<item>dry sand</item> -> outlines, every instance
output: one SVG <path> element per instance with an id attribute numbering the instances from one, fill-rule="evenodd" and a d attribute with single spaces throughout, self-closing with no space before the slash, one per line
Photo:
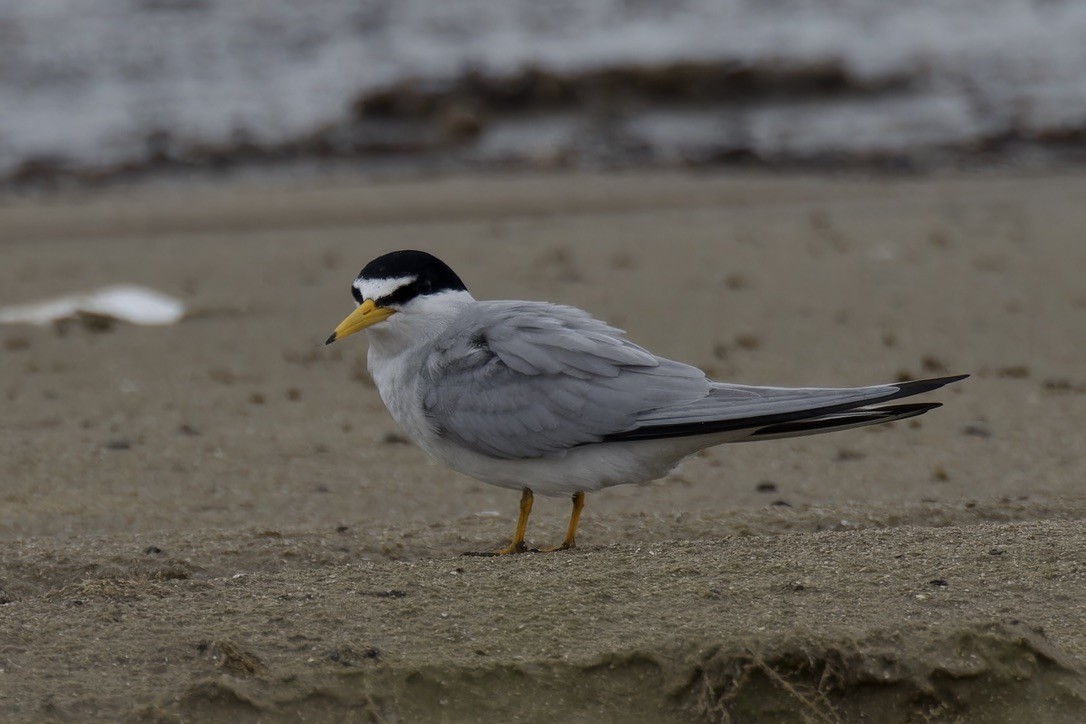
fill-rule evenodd
<path id="1" fill-rule="evenodd" d="M 888 180 L 639 174 L 469 178 L 300 189 L 218 188 L 142 191 L 0 205 L 0 305 L 130 281 L 183 297 L 193 313 L 174 328 L 0 327 L 0 710 L 5 721 L 854 721 L 1079 721 L 1086 716 L 1086 286 L 1086 177 L 1080 175 Z M 328 332 L 352 306 L 348 285 L 362 264 L 383 251 L 412 247 L 434 251 L 456 268 L 478 298 L 546 298 L 581 306 L 627 329 L 635 341 L 732 381 L 793 385 L 855 385 L 967 371 L 973 378 L 933 395 L 947 406 L 909 423 L 802 439 L 713 449 L 665 480 L 590 495 L 576 551 L 497 558 L 459 556 L 502 544 L 512 529 L 518 496 L 444 471 L 400 436 L 364 372 L 364 339 L 323 347 Z M 539 498 L 528 540 L 553 544 L 564 528 L 568 502 Z"/>

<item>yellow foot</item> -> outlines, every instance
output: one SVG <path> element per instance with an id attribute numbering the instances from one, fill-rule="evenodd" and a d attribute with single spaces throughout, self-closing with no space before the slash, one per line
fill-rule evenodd
<path id="1" fill-rule="evenodd" d="M 461 554 L 462 556 L 475 557 L 486 557 L 510 555 L 532 552 L 537 552 L 537 549 L 529 549 L 523 541 L 520 541 L 495 550 L 475 552 L 471 551 Z"/>
<path id="2" fill-rule="evenodd" d="M 535 549 L 529 549 L 524 542 L 527 523 L 531 512 L 534 497 L 531 489 L 523 488 L 521 497 L 519 515 L 515 533 L 509 545 L 494 551 L 479 553 L 467 553 L 463 555 L 486 556 L 494 556 L 518 554 L 528 552 Z M 567 536 L 567 540 L 571 540 L 572 532 Z M 575 497 L 575 511 L 577 502 Z M 583 494 L 580 495 L 583 502 Z"/>
<path id="3" fill-rule="evenodd" d="M 557 546 L 539 549 L 540 552 L 555 552 L 565 550 L 569 550 L 575 548 L 576 544 L 575 540 L 567 540 Z"/>
<path id="4" fill-rule="evenodd" d="M 541 552 L 553 552 L 563 550 L 568 550 L 576 547 L 575 537 L 580 517 L 584 504 L 585 494 L 582 492 L 578 492 L 572 495 L 573 506 L 567 530 L 566 537 L 560 545 L 552 548 L 541 549 Z"/>
<path id="5" fill-rule="evenodd" d="M 523 541 L 516 541 L 502 548 L 492 551 L 492 555 L 500 556 L 501 555 L 508 555 L 524 553 L 530 551 Z"/>

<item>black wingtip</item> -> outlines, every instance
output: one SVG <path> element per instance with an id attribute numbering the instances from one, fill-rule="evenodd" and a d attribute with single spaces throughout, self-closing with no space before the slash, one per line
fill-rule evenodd
<path id="1" fill-rule="evenodd" d="M 915 417 L 942 406 L 941 402 L 890 405 L 866 410 L 859 410 L 848 416 L 843 416 L 781 423 L 764 427 L 751 433 L 751 439 L 768 436 L 781 436 L 799 434 L 811 434 L 823 432 L 832 432 L 835 428 L 848 429 L 866 425 L 886 423 Z"/>
<path id="2" fill-rule="evenodd" d="M 776 426 L 825 416 L 830 414 L 879 404 L 932 391 L 970 376 L 959 375 L 887 384 L 885 388 L 897 390 L 880 398 L 837 405 L 799 410 L 792 412 L 734 419 L 704 421 L 642 427 L 604 436 L 601 442 L 617 442 L 703 435 L 764 426 Z M 940 405 L 936 403 L 917 403 L 911 407 L 920 411 L 912 414 L 919 414 Z M 910 406 L 895 406 L 900 410 Z"/>
<path id="3" fill-rule="evenodd" d="M 327 339 L 325 342 L 325 345 L 329 345 L 335 341 L 336 341 L 337 337 L 336 333 L 334 331 Z"/>
<path id="4" fill-rule="evenodd" d="M 931 381 L 938 381 L 944 384 L 950 384 L 959 381 L 964 380 L 972 375 L 968 374 L 961 374 L 949 376 L 941 378 L 936 378 Z"/>
<path id="5" fill-rule="evenodd" d="M 970 374 L 962 374 L 953 376 L 907 381 L 894 384 L 900 391 L 892 397 L 886 398 L 884 401 L 926 393 L 968 378 Z"/>

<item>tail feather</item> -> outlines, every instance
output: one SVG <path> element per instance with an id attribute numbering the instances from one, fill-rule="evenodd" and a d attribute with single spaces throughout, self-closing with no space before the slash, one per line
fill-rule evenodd
<path id="1" fill-rule="evenodd" d="M 745 440 L 766 440 L 800 436 L 837 431 L 901 420 L 921 415 L 928 411 L 942 406 L 942 403 L 914 403 L 856 410 L 792 422 L 775 424 L 753 430 Z"/>
<path id="2" fill-rule="evenodd" d="M 740 391 L 753 394 L 738 400 L 720 399 L 715 402 L 716 415 L 708 416 L 705 404 L 687 414 L 671 414 L 667 422 L 644 425 L 604 437 L 603 442 L 646 440 L 728 433 L 734 433 L 735 441 L 813 434 L 851 428 L 915 416 L 939 406 L 936 402 L 872 407 L 883 403 L 928 392 L 963 379 L 969 375 L 958 375 L 865 388 L 832 389 L 828 388 L 764 388 L 733 386 L 721 387 L 720 392 Z M 764 393 L 764 399 L 759 399 L 759 392 Z"/>

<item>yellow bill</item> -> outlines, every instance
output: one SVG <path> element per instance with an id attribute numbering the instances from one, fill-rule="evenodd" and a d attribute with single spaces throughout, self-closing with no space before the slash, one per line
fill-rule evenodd
<path id="1" fill-rule="evenodd" d="M 358 332 L 386 319 L 395 313 L 394 309 L 379 306 L 371 299 L 367 299 L 338 325 L 325 343 L 328 344 Z"/>

